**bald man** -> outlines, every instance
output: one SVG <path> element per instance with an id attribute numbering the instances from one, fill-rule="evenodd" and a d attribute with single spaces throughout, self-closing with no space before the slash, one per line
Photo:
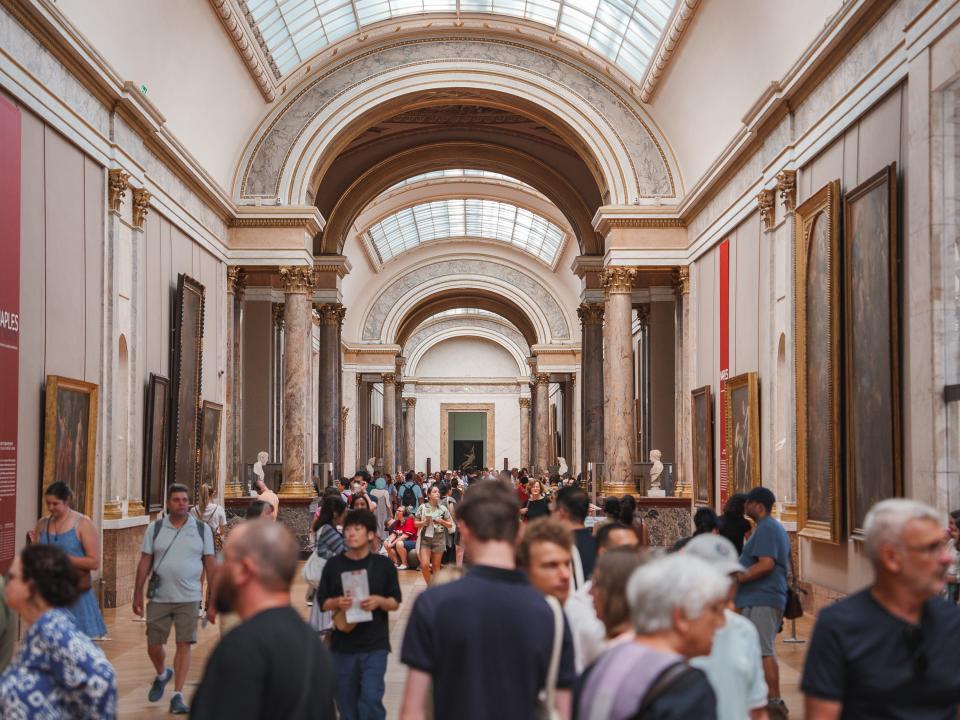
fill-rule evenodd
<path id="1" fill-rule="evenodd" d="M 317 635 L 291 606 L 290 589 L 297 566 L 299 549 L 291 532 L 284 525 L 265 519 L 258 519 L 237 526 L 229 536 L 223 550 L 222 564 L 214 581 L 214 602 L 220 612 L 236 612 L 244 621 L 224 637 L 210 658 L 192 704 L 191 717 L 204 719 L 281 718 L 292 720 L 335 720 L 333 670 L 330 656 Z"/>

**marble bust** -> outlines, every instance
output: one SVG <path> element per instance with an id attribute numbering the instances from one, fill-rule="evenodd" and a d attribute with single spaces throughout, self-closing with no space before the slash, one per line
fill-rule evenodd
<path id="1" fill-rule="evenodd" d="M 665 496 L 665 492 L 660 484 L 660 478 L 664 469 L 663 463 L 661 462 L 662 452 L 656 449 L 652 449 L 649 454 L 649 460 L 652 466 L 650 470 L 650 478 L 648 495 L 661 497 Z"/>
<path id="2" fill-rule="evenodd" d="M 256 483 L 264 482 L 264 478 L 265 476 L 263 466 L 269 461 L 269 453 L 262 451 L 257 454 L 257 460 L 253 466 L 253 472 L 257 479 Z M 255 493 L 257 489 L 253 488 L 250 492 Z"/>

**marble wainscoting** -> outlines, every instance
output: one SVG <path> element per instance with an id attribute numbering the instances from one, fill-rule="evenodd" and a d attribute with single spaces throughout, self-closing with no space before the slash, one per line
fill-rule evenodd
<path id="1" fill-rule="evenodd" d="M 662 547 L 669 548 L 681 538 L 689 536 L 692 532 L 692 505 L 690 499 L 686 498 L 667 497 L 661 498 L 639 497 L 637 513 L 641 516 L 648 529 L 650 545 L 654 547 Z"/>
<path id="2" fill-rule="evenodd" d="M 287 526 L 295 535 L 302 554 L 310 553 L 310 528 L 312 517 L 310 513 L 310 505 L 314 498 L 308 497 L 288 498 L 280 497 L 278 521 Z M 228 535 L 231 528 L 243 521 L 248 505 L 257 498 L 252 496 L 234 499 L 226 499 L 225 508 L 227 519 L 227 531 Z"/>

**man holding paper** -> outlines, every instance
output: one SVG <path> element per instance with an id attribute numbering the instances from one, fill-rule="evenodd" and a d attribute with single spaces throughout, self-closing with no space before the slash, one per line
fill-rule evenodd
<path id="1" fill-rule="evenodd" d="M 347 513 L 343 527 L 347 551 L 328 560 L 321 577 L 315 602 L 322 603 L 322 610 L 334 612 L 334 625 L 331 642 L 337 681 L 336 698 L 341 720 L 385 720 L 386 712 L 382 701 L 385 689 L 384 682 L 388 655 L 390 651 L 388 613 L 397 610 L 402 597 L 396 568 L 387 557 L 369 553 L 370 543 L 376 537 L 377 520 L 370 510 L 354 510 Z"/>

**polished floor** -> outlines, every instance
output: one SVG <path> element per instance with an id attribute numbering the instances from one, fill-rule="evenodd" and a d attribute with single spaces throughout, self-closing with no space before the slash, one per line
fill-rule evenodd
<path id="1" fill-rule="evenodd" d="M 146 718 L 167 716 L 169 698 L 172 692 L 172 683 L 161 703 L 149 703 L 146 697 L 154 672 L 146 653 L 144 622 L 134 616 L 130 606 L 104 612 L 110 638 L 103 641 L 102 646 L 117 670 L 121 718 Z M 391 641 L 393 649 L 387 671 L 385 701 L 388 717 L 392 720 L 398 718 L 406 672 L 398 658 L 402 635 L 414 598 L 426 587 L 420 573 L 402 570 L 400 577 L 404 600 L 399 610 L 391 618 Z M 786 644 L 781 641 L 789 632 L 778 638 L 777 651 L 781 660 L 781 679 L 783 695 L 791 711 L 791 718 L 803 718 L 802 705 L 798 684 L 807 644 Z M 203 667 L 219 637 L 219 627 L 211 625 L 200 630 L 198 642 L 194 649 L 190 673 L 184 690 L 188 703 L 202 675 Z M 293 594 L 295 604 L 306 616 L 305 587 L 299 576 Z M 797 625 L 797 636 L 808 639 L 812 622 L 804 617 Z M 172 664 L 173 640 L 168 645 L 168 662 Z"/>

